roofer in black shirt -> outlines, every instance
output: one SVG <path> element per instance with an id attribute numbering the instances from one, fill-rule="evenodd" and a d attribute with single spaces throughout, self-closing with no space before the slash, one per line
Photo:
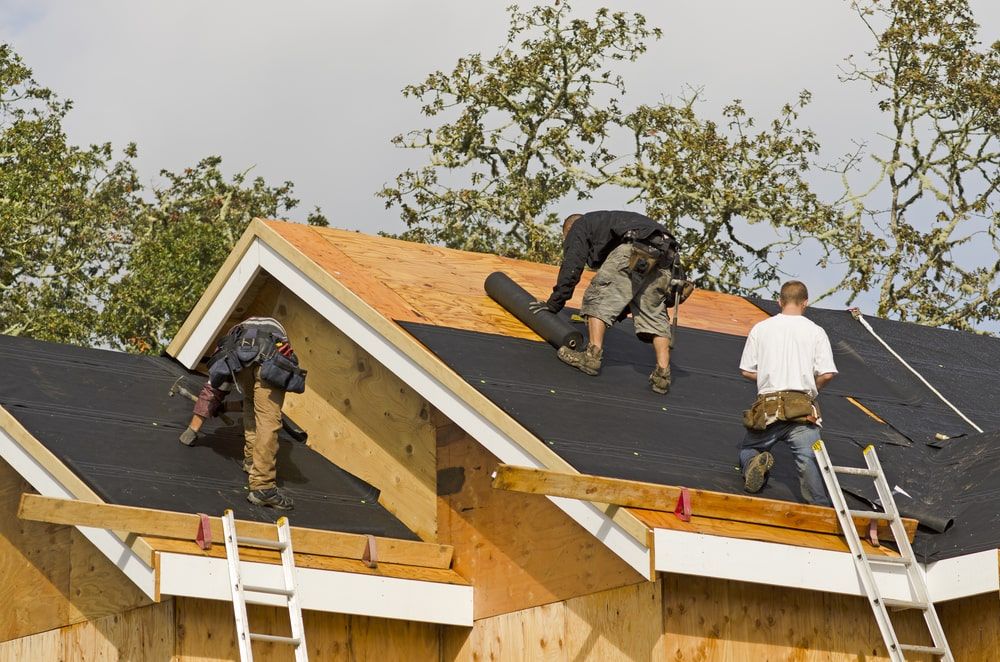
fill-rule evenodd
<path id="1" fill-rule="evenodd" d="M 532 310 L 559 312 L 572 296 L 586 266 L 598 269 L 584 295 L 581 313 L 587 320 L 589 344 L 582 352 L 563 347 L 557 353 L 561 360 L 589 375 L 597 375 L 601 368 L 604 335 L 607 328 L 631 312 L 637 336 L 644 342 L 652 343 L 657 364 L 648 381 L 656 393 L 668 393 L 671 381 L 669 360 L 672 331 L 668 311 L 677 295 L 682 303 L 694 288 L 684 279 L 680 268 L 677 241 L 658 223 L 639 213 L 624 211 L 595 211 L 583 215 L 575 214 L 568 217 L 563 224 L 564 252 L 557 282 L 549 299 L 535 304 Z"/>

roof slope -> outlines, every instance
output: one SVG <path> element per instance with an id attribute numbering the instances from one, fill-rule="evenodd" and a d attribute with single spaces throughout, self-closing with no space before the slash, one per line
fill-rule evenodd
<path id="1" fill-rule="evenodd" d="M 632 335 L 630 321 L 614 327 L 607 338 L 604 370 L 597 380 L 562 366 L 548 346 L 485 295 L 482 282 L 492 271 L 501 270 L 543 299 L 557 277 L 555 267 L 342 231 L 271 222 L 268 226 L 384 316 L 398 322 L 456 372 L 580 472 L 738 493 L 742 484 L 736 465 L 736 447 L 743 434 L 739 416 L 754 398 L 753 386 L 740 378 L 736 370 L 744 336 L 752 325 L 770 314 L 769 303 L 699 290 L 682 308 L 674 362 L 674 387 L 665 399 L 650 392 L 644 379 L 653 366 L 652 352 Z M 981 509 L 962 509 L 954 480 L 945 486 L 947 473 L 931 468 L 946 456 L 937 454 L 935 434 L 962 435 L 973 431 L 918 383 L 844 311 L 814 311 L 831 336 L 841 376 L 823 393 L 824 437 L 836 463 L 859 464 L 863 446 L 876 443 L 891 478 L 915 497 L 902 507 L 926 521 L 957 522 L 946 536 L 922 533 L 916 545 L 928 560 L 998 547 Z M 973 388 L 985 372 L 976 356 L 1000 359 L 1000 340 L 875 319 L 876 326 L 892 336 L 891 344 L 916 363 L 985 429 L 1000 429 L 1000 416 L 985 390 Z M 797 475 L 788 457 L 781 457 L 763 497 L 800 501 Z M 962 441 L 952 441 L 947 466 L 963 466 Z M 846 486 L 861 499 L 873 497 L 863 484 Z M 585 276 L 569 306 L 578 306 L 589 277 Z M 938 494 L 951 494 L 947 503 Z"/>
<path id="2" fill-rule="evenodd" d="M 0 382 L 0 404 L 28 431 L 108 503 L 183 512 L 220 514 L 229 507 L 241 520 L 274 521 L 281 514 L 246 502 L 246 477 L 241 468 L 244 441 L 238 412 L 231 427 L 214 418 L 203 429 L 207 439 L 193 447 L 182 446 L 176 439 L 191 418 L 191 401 L 167 395 L 171 386 L 180 376 L 185 387 L 197 392 L 204 378 L 188 372 L 170 358 L 141 356 L 0 336 L 0 353 L 6 378 Z M 297 526 L 416 540 L 416 536 L 378 504 L 379 491 L 332 464 L 316 452 L 282 434 L 279 450 L 279 481 L 295 499 L 294 521 Z"/>

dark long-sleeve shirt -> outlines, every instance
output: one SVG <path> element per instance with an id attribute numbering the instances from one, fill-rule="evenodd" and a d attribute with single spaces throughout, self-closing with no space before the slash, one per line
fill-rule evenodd
<path id="1" fill-rule="evenodd" d="M 572 226 L 564 241 L 564 251 L 557 281 L 546 305 L 551 311 L 558 312 L 572 296 L 585 267 L 599 268 L 614 249 L 625 241 L 626 233 L 634 231 L 634 239 L 645 240 L 658 233 L 668 235 L 663 226 L 642 214 L 626 211 L 596 211 L 582 215 Z"/>

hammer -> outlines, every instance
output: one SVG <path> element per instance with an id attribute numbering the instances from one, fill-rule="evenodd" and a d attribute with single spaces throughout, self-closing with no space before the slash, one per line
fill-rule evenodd
<path id="1" fill-rule="evenodd" d="M 180 383 L 186 378 L 182 375 L 174 382 L 169 391 L 169 396 L 172 397 L 178 394 L 194 402 L 197 402 L 197 396 L 187 389 Z M 235 423 L 224 413 L 220 413 L 219 418 L 227 425 L 232 425 Z"/>

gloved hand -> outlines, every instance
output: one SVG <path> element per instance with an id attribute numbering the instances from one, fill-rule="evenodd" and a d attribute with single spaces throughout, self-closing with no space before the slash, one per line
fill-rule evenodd
<path id="1" fill-rule="evenodd" d="M 179 440 L 182 444 L 189 446 L 193 445 L 198 438 L 198 433 L 190 427 L 187 427 L 184 432 L 180 435 Z"/>
<path id="2" fill-rule="evenodd" d="M 528 309 L 532 314 L 537 315 L 544 311 L 548 311 L 551 312 L 546 302 L 540 301 L 535 301 L 527 305 Z"/>

